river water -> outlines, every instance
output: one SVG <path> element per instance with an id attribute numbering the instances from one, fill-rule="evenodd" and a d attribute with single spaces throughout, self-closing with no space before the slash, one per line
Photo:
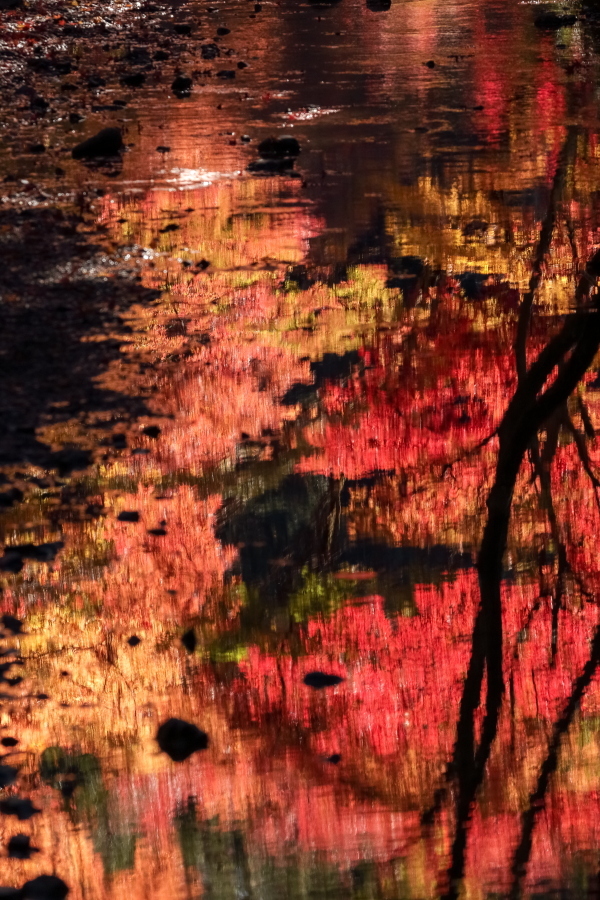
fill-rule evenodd
<path id="1" fill-rule="evenodd" d="M 18 767 L 16 782 L 1 793 L 31 800 L 38 811 L 28 818 L 0 815 L 2 843 L 21 832 L 41 851 L 26 860 L 4 859 L 2 882 L 11 886 L 52 872 L 68 883 L 71 898 L 213 898 L 217 900 L 391 900 L 448 897 L 592 897 L 600 891 L 600 699 L 595 644 L 600 584 L 597 550 L 600 380 L 593 362 L 568 400 L 550 411 L 516 476 L 496 619 L 487 609 L 477 563 L 499 451 L 497 429 L 524 373 L 577 305 L 581 274 L 600 244 L 597 32 L 592 12 L 576 7 L 577 22 L 539 22 L 550 7 L 505 0 L 393 0 L 388 10 L 354 0 L 329 4 L 228 0 L 217 7 L 174 6 L 173 20 L 193 23 L 181 69 L 195 74 L 191 97 L 176 97 L 155 73 L 119 107 L 124 87 L 108 80 L 100 109 L 80 124 L 47 123 L 71 145 L 106 124 L 122 127 L 128 149 L 116 170 L 88 169 L 66 157 L 62 181 L 44 188 L 53 203 L 86 196 L 103 250 L 88 271 L 102 280 L 133 272 L 146 294 L 122 313 L 120 327 L 81 334 L 80 343 L 120 345 L 93 377 L 97 390 L 141 403 L 135 416 L 89 409 L 58 418 L 45 408 L 34 423 L 38 440 L 54 449 L 84 445 L 94 464 L 66 474 L 24 459 L 19 464 L 26 499 L 3 513 L 0 526 L 6 548 L 60 541 L 63 547 L 22 555 L 21 571 L 1 571 L 2 611 L 22 620 L 22 633 L 6 631 L 2 646 L 22 656 L 21 682 L 5 685 L 0 716 L 1 736 L 17 738 L 1 762 Z M 159 749 L 156 730 L 171 716 L 193 723 L 208 734 L 208 747 L 177 763 Z M 262 139 L 288 134 L 302 147 L 293 169 L 252 171 Z M 488 619 L 485 658 L 473 703 L 465 676 L 477 668 L 479 605 Z M 516 339 L 533 273 L 532 309 L 523 345 Z M 140 15 L 139 46 L 153 27 L 152 10 Z M 217 38 L 220 56 L 204 60 L 200 48 Z M 314 671 L 338 677 L 335 684 L 311 686 Z M 559 378 L 568 356 L 546 374 Z"/>

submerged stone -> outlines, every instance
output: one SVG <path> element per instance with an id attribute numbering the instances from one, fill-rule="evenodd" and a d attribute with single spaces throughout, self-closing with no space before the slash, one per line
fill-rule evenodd
<path id="1" fill-rule="evenodd" d="M 304 684 L 317 690 L 337 685 L 343 682 L 344 678 L 340 676 L 320 671 L 313 671 L 306 674 L 303 680 Z"/>
<path id="2" fill-rule="evenodd" d="M 29 835 L 18 833 L 10 838 L 7 845 L 7 850 L 9 858 L 20 859 L 29 859 L 35 853 L 40 852 L 38 848 L 31 845 L 31 840 Z"/>
<path id="3" fill-rule="evenodd" d="M 301 148 L 297 139 L 291 136 L 282 136 L 280 137 L 270 137 L 264 140 L 259 144 L 258 151 L 260 155 L 263 159 L 280 159 L 298 157 Z"/>
<path id="4" fill-rule="evenodd" d="M 72 151 L 73 158 L 78 159 L 90 159 L 100 157 L 108 157 L 118 155 L 124 148 L 121 129 L 114 127 L 108 127 L 100 131 L 96 134 L 74 147 Z"/>
<path id="5" fill-rule="evenodd" d="M 159 727 L 156 739 L 161 750 L 166 753 L 173 761 L 178 762 L 184 761 L 195 752 L 206 749 L 209 742 L 208 735 L 203 731 L 193 724 L 177 718 L 170 718 Z"/>
<path id="6" fill-rule="evenodd" d="M 65 882 L 57 876 L 51 875 L 41 875 L 34 879 L 25 883 L 22 889 L 22 896 L 23 900 L 63 900 L 69 894 L 69 889 Z"/>

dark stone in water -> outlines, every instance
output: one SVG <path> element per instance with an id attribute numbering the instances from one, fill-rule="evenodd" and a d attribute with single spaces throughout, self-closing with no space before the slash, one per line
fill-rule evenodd
<path id="1" fill-rule="evenodd" d="M 22 896 L 23 900 L 63 900 L 69 894 L 69 889 L 65 882 L 57 876 L 51 875 L 41 875 L 34 879 L 25 883 L 22 889 Z"/>
<path id="2" fill-rule="evenodd" d="M 332 674 L 319 671 L 313 671 L 306 674 L 303 680 L 304 684 L 317 690 L 337 685 L 343 682 L 345 679 L 337 675 Z"/>
<path id="3" fill-rule="evenodd" d="M 134 635 L 129 638 L 127 642 L 129 646 L 134 647 L 138 646 L 141 642 L 141 640 L 138 636 Z"/>
<path id="4" fill-rule="evenodd" d="M 197 638 L 194 629 L 189 629 L 182 635 L 181 640 L 184 647 L 191 653 L 193 653 L 197 645 Z"/>
<path id="5" fill-rule="evenodd" d="M 155 425 L 149 425 L 142 429 L 143 434 L 152 439 L 157 439 L 161 433 L 160 427 Z"/>
<path id="6" fill-rule="evenodd" d="M 212 60 L 220 56 L 220 49 L 216 43 L 208 43 L 201 46 L 200 49 L 202 58 L 206 60 Z"/>
<path id="7" fill-rule="evenodd" d="M 337 753 L 334 753 L 327 757 L 326 761 L 332 764 L 337 765 L 341 760 L 342 759 L 341 754 Z"/>
<path id="8" fill-rule="evenodd" d="M 21 833 L 18 833 L 10 838 L 7 845 L 7 849 L 9 858 L 20 859 L 22 860 L 30 858 L 32 854 L 40 852 L 38 848 L 31 845 L 29 836 Z"/>
<path id="9" fill-rule="evenodd" d="M 2 624 L 4 628 L 5 628 L 15 635 L 23 633 L 22 628 L 23 622 L 12 616 L 8 614 L 3 614 L 1 620 Z"/>
<path id="10" fill-rule="evenodd" d="M 577 20 L 577 16 L 573 14 L 551 11 L 543 12 L 536 16 L 534 20 L 534 25 L 539 28 L 550 29 L 557 29 L 575 24 Z"/>
<path id="11" fill-rule="evenodd" d="M 147 529 L 147 533 L 154 536 L 165 536 L 168 534 L 167 533 L 166 529 L 162 528 L 158 527 L 160 528 Z"/>
<path id="12" fill-rule="evenodd" d="M 0 790 L 11 785 L 15 782 L 18 771 L 15 767 L 4 765 L 0 765 Z"/>
<path id="13" fill-rule="evenodd" d="M 270 137 L 264 140 L 259 144 L 258 151 L 260 155 L 263 159 L 284 159 L 298 156 L 300 152 L 300 146 L 296 138 L 289 136 L 282 136 L 280 137 Z"/>
<path id="14" fill-rule="evenodd" d="M 18 739 L 11 737 L 7 736 L 0 740 L 0 744 L 5 747 L 13 747 L 19 744 Z"/>
<path id="15" fill-rule="evenodd" d="M 139 521 L 140 517 L 139 512 L 135 511 L 123 511 L 116 517 L 120 521 L 134 523 Z"/>
<path id="16" fill-rule="evenodd" d="M 24 495 L 20 489 L 14 487 L 6 491 L 0 492 L 0 508 L 6 507 L 11 507 L 13 504 L 22 500 Z"/>
<path id="17" fill-rule="evenodd" d="M 177 34 L 182 35 L 188 36 L 192 34 L 192 29 L 190 25 L 185 23 L 179 23 L 174 25 L 174 30 Z"/>
<path id="18" fill-rule="evenodd" d="M 12 796 L 0 801 L 0 813 L 16 816 L 19 821 L 23 821 L 28 819 L 42 810 L 35 808 L 29 799 L 25 799 L 17 796 Z"/>
<path id="19" fill-rule="evenodd" d="M 233 79 L 237 76 L 235 70 L 221 70 L 216 73 L 216 77 L 224 79 Z"/>
<path id="20" fill-rule="evenodd" d="M 218 36 L 224 36 L 230 33 L 230 29 L 226 28 L 228 27 L 221 26 L 216 29 L 216 32 Z"/>
<path id="21" fill-rule="evenodd" d="M 193 85 L 193 81 L 190 77 L 178 74 L 172 83 L 171 88 L 174 94 L 180 97 L 189 96 Z"/>
<path id="22" fill-rule="evenodd" d="M 159 727 L 156 738 L 161 751 L 165 752 L 173 761 L 178 762 L 184 761 L 195 752 L 206 749 L 209 742 L 207 734 L 192 724 L 177 718 L 170 718 Z"/>
<path id="23" fill-rule="evenodd" d="M 391 7 L 391 0 L 367 0 L 366 4 L 368 9 L 374 12 L 378 12 L 389 11 Z"/>
<path id="24" fill-rule="evenodd" d="M 120 129 L 115 127 L 108 127 L 100 131 L 96 134 L 74 147 L 72 151 L 73 158 L 78 159 L 91 159 L 99 157 L 109 157 L 118 155 L 123 149 L 122 133 Z"/>
<path id="25" fill-rule="evenodd" d="M 121 77 L 120 82 L 122 85 L 136 88 L 141 86 L 145 83 L 146 79 L 146 75 L 142 72 L 136 72 L 131 74 L 125 75 Z"/>

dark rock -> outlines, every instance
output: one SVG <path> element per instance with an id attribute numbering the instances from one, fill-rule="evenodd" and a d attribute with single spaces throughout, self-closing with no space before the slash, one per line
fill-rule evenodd
<path id="1" fill-rule="evenodd" d="M 242 70 L 248 67 L 248 65 L 246 62 L 240 61 L 237 64 L 237 68 L 241 70 Z"/>
<path id="2" fill-rule="evenodd" d="M 577 21 L 577 16 L 573 14 L 557 12 L 550 10 L 539 14 L 534 19 L 534 25 L 539 28 L 546 29 L 557 29 L 574 25 Z"/>
<path id="3" fill-rule="evenodd" d="M 160 427 L 156 425 L 147 425 L 142 430 L 143 434 L 152 439 L 157 439 L 161 433 Z"/>
<path id="4" fill-rule="evenodd" d="M 182 35 L 188 36 L 192 34 L 192 29 L 190 25 L 185 23 L 179 23 L 174 25 L 174 30 L 177 34 Z"/>
<path id="5" fill-rule="evenodd" d="M 337 675 L 327 673 L 319 671 L 313 671 L 306 674 L 303 680 L 304 684 L 317 690 L 337 685 L 343 682 L 345 679 Z"/>
<path id="6" fill-rule="evenodd" d="M 164 145 L 160 145 L 156 147 L 156 151 L 163 154 L 171 151 L 171 147 Z"/>
<path id="7" fill-rule="evenodd" d="M 13 747 L 19 744 L 18 739 L 8 736 L 0 739 L 0 744 L 5 747 Z"/>
<path id="8" fill-rule="evenodd" d="M 13 506 L 17 502 L 23 500 L 23 493 L 19 488 L 14 487 L 6 491 L 0 492 L 0 508 L 5 508 Z"/>
<path id="9" fill-rule="evenodd" d="M 423 64 L 427 67 L 431 69 L 433 69 L 435 66 L 436 65 L 434 60 L 430 60 Z"/>
<path id="10" fill-rule="evenodd" d="M 193 628 L 186 631 L 181 637 L 181 641 L 186 650 L 187 650 L 191 653 L 193 653 L 197 645 L 197 638 Z"/>
<path id="11" fill-rule="evenodd" d="M 96 75 L 91 75 L 88 79 L 87 84 L 88 88 L 94 89 L 106 86 L 106 80 L 102 76 Z"/>
<path id="12" fill-rule="evenodd" d="M 369 10 L 375 12 L 380 12 L 389 11 L 391 7 L 391 0 L 367 0 L 366 5 Z"/>
<path id="13" fill-rule="evenodd" d="M 178 75 L 172 83 L 171 88 L 174 94 L 180 97 L 189 96 L 193 85 L 192 79 L 188 76 Z"/>
<path id="14" fill-rule="evenodd" d="M 28 146 L 27 152 L 31 154 L 40 154 L 45 152 L 47 147 L 42 143 L 33 143 Z"/>
<path id="15" fill-rule="evenodd" d="M 89 451 L 83 450 L 78 448 L 66 447 L 49 455 L 50 466 L 56 468 L 60 476 L 68 475 L 73 471 L 79 471 L 88 467 L 91 462 L 91 455 Z M 107 131 L 118 131 L 118 129 L 104 129 Z"/>
<path id="16" fill-rule="evenodd" d="M 262 141 L 258 147 L 258 152 L 263 159 L 284 159 L 296 157 L 300 154 L 300 146 L 296 138 L 289 136 L 283 136 L 279 137 L 270 137 Z"/>
<path id="17" fill-rule="evenodd" d="M 141 642 L 141 640 L 138 636 L 134 635 L 132 635 L 127 641 L 127 642 L 130 647 L 134 647 L 138 646 Z"/>
<path id="18" fill-rule="evenodd" d="M 7 571 L 16 574 L 23 568 L 23 561 L 21 556 L 15 552 L 10 551 L 0 558 L 0 571 Z"/>
<path id="19" fill-rule="evenodd" d="M 164 61 L 170 59 L 170 53 L 164 50 L 157 50 L 154 54 L 153 59 L 156 61 Z"/>
<path id="20" fill-rule="evenodd" d="M 184 761 L 195 752 L 206 749 L 209 742 L 207 734 L 192 724 L 177 718 L 170 718 L 159 727 L 156 738 L 161 751 L 165 752 L 173 761 L 178 762 Z"/>
<path id="21" fill-rule="evenodd" d="M 0 900 L 21 900 L 22 896 L 22 892 L 21 889 L 9 887 L 0 887 Z M 4 8 L 0 4 L 0 9 Z"/>
<path id="22" fill-rule="evenodd" d="M 65 882 L 57 876 L 51 875 L 42 875 L 25 883 L 22 889 L 22 896 L 23 900 L 63 900 L 68 895 L 69 889 Z"/>
<path id="23" fill-rule="evenodd" d="M 125 434 L 121 433 L 116 433 L 111 436 L 111 441 L 114 447 L 118 449 L 125 449 L 127 446 L 127 439 Z"/>
<path id="24" fill-rule="evenodd" d="M 117 517 L 118 521 L 134 523 L 140 521 L 140 516 L 139 512 L 135 511 L 122 511 Z"/>
<path id="25" fill-rule="evenodd" d="M 80 114 L 76 112 L 73 112 L 69 113 L 69 122 L 73 124 L 76 124 L 82 121 L 83 121 L 84 117 Z"/>
<path id="26" fill-rule="evenodd" d="M 1 618 L 2 626 L 15 635 L 23 633 L 22 628 L 22 621 L 8 614 L 4 614 Z"/>
<path id="27" fill-rule="evenodd" d="M 0 765 L 0 790 L 14 784 L 18 771 L 15 767 L 7 765 Z"/>
<path id="28" fill-rule="evenodd" d="M 159 233 L 166 233 L 173 232 L 177 230 L 179 230 L 180 226 L 178 224 L 174 223 L 170 223 L 161 229 L 159 229 Z"/>
<path id="29" fill-rule="evenodd" d="M 204 259 L 202 259 L 196 263 L 196 267 L 202 271 L 206 270 L 211 264 L 209 261 L 203 258 Z"/>
<path id="30" fill-rule="evenodd" d="M 152 529 L 148 529 L 147 533 L 154 536 L 166 536 L 167 532 L 164 528 L 154 528 Z"/>
<path id="31" fill-rule="evenodd" d="M 18 833 L 10 838 L 7 845 L 7 849 L 9 858 L 19 859 L 23 860 L 28 859 L 35 853 L 40 852 L 38 848 L 31 845 L 29 836 L 21 833 Z"/>
<path id="32" fill-rule="evenodd" d="M 73 158 L 78 159 L 90 159 L 100 157 L 110 157 L 118 155 L 123 149 L 122 133 L 120 129 L 115 127 L 107 127 L 91 137 L 77 145 L 72 151 Z"/>
<path id="33" fill-rule="evenodd" d="M 120 83 L 125 86 L 137 88 L 142 86 L 146 80 L 146 75 L 142 72 L 130 73 L 132 74 L 125 75 L 120 78 Z"/>
<path id="34" fill-rule="evenodd" d="M 247 143 L 251 142 L 251 137 L 248 135 L 241 135 L 240 140 L 243 143 Z"/>
<path id="35" fill-rule="evenodd" d="M 202 58 L 206 60 L 214 60 L 220 56 L 220 49 L 217 44 L 213 43 L 208 43 L 201 46 L 200 49 Z"/>
<path id="36" fill-rule="evenodd" d="M 294 160 L 287 158 L 285 159 L 260 159 L 253 162 L 248 165 L 247 170 L 254 173 L 259 174 L 269 175 L 290 173 L 294 165 Z"/>
<path id="37" fill-rule="evenodd" d="M 230 29 L 226 28 L 228 27 L 221 26 L 216 29 L 216 34 L 219 36 L 224 36 L 230 33 Z"/>
<path id="38" fill-rule="evenodd" d="M 60 550 L 64 548 L 64 542 L 59 541 L 49 542 L 36 545 L 32 543 L 17 545 L 5 548 L 6 553 L 12 552 L 17 553 L 24 559 L 29 559 L 41 562 L 50 562 L 55 559 Z"/>
<path id="39" fill-rule="evenodd" d="M 235 70 L 221 70 L 216 73 L 216 77 L 224 79 L 233 79 L 237 76 Z"/>
<path id="40" fill-rule="evenodd" d="M 25 799 L 18 796 L 12 796 L 0 801 L 0 813 L 16 816 L 19 821 L 25 821 L 42 810 L 35 808 L 29 799 Z"/>
<path id="41" fill-rule="evenodd" d="M 342 759 L 341 754 L 337 753 L 335 753 L 330 755 L 330 756 L 326 758 L 326 761 L 332 764 L 337 765 L 341 760 Z"/>

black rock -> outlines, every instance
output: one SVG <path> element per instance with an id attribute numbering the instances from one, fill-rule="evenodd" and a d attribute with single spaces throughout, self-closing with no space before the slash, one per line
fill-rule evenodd
<path id="1" fill-rule="evenodd" d="M 117 517 L 118 521 L 134 523 L 140 521 L 140 516 L 139 512 L 135 511 L 122 511 Z"/>
<path id="2" fill-rule="evenodd" d="M 162 153 L 162 154 L 170 152 L 171 148 L 168 146 L 164 145 L 160 145 L 156 147 L 156 152 Z"/>
<path id="3" fill-rule="evenodd" d="M 84 117 L 80 114 L 76 112 L 70 112 L 69 115 L 69 122 L 73 124 L 76 124 L 82 121 L 83 121 Z"/>
<path id="4" fill-rule="evenodd" d="M 7 849 L 9 858 L 19 859 L 23 860 L 28 859 L 35 853 L 40 852 L 38 848 L 31 845 L 29 836 L 21 833 L 18 833 L 10 838 L 7 845 Z"/>
<path id="5" fill-rule="evenodd" d="M 220 49 L 216 43 L 208 43 L 201 46 L 200 49 L 202 58 L 206 60 L 213 60 L 220 56 Z"/>
<path id="6" fill-rule="evenodd" d="M 158 527 L 160 528 L 147 529 L 147 533 L 154 536 L 165 536 L 168 534 L 167 533 L 166 529 L 162 528 Z"/>
<path id="7" fill-rule="evenodd" d="M 23 567 L 23 561 L 21 555 L 11 550 L 8 550 L 0 559 L 0 571 L 6 571 L 11 572 L 14 574 L 20 572 Z"/>
<path id="8" fill-rule="evenodd" d="M 22 889 L 22 896 L 23 900 L 63 900 L 69 894 L 69 889 L 65 882 L 57 876 L 51 875 L 41 875 L 34 879 L 25 883 Z"/>
<path id="9" fill-rule="evenodd" d="M 100 157 L 110 157 L 118 155 L 123 149 L 122 133 L 120 129 L 115 127 L 107 127 L 91 137 L 77 145 L 72 151 L 73 158 L 78 159 L 90 159 Z"/>
<path id="10" fill-rule="evenodd" d="M 18 771 L 15 767 L 4 765 L 0 765 L 0 790 L 11 785 L 15 782 Z"/>
<path id="11" fill-rule="evenodd" d="M 164 61 L 170 58 L 170 53 L 164 50 L 157 50 L 152 57 L 156 61 Z"/>
<path id="12" fill-rule="evenodd" d="M 22 892 L 21 889 L 9 887 L 0 887 L 0 900 L 21 900 L 22 896 Z M 0 5 L 0 9 L 2 8 Z"/>
<path id="13" fill-rule="evenodd" d="M 216 34 L 219 36 L 224 36 L 230 33 L 230 29 L 226 27 L 221 26 L 216 29 Z"/>
<path id="14" fill-rule="evenodd" d="M 327 757 L 326 761 L 332 764 L 337 765 L 341 760 L 342 759 L 341 754 L 337 753 L 334 753 Z"/>
<path id="15" fill-rule="evenodd" d="M 46 146 L 42 143 L 34 143 L 28 146 L 28 153 L 33 154 L 40 154 L 46 152 Z"/>
<path id="16" fill-rule="evenodd" d="M 182 35 L 188 36 L 192 34 L 192 29 L 190 25 L 185 23 L 174 24 L 174 30 L 177 34 Z"/>
<path id="17" fill-rule="evenodd" d="M 258 151 L 260 155 L 263 159 L 283 159 L 297 157 L 300 152 L 300 146 L 296 138 L 289 136 L 282 136 L 280 137 L 270 137 L 264 140 L 259 144 Z"/>
<path id="18" fill-rule="evenodd" d="M 64 541 L 56 541 L 52 542 L 48 542 L 37 545 L 30 543 L 5 548 L 6 553 L 13 552 L 19 554 L 22 559 L 29 559 L 41 562 L 50 562 L 54 560 L 59 552 L 64 546 Z"/>
<path id="19" fill-rule="evenodd" d="M 197 645 L 197 638 L 194 629 L 189 629 L 181 636 L 181 641 L 186 650 L 187 650 L 191 653 L 193 653 Z"/>
<path id="20" fill-rule="evenodd" d="M 304 684 L 317 690 L 337 685 L 343 682 L 345 679 L 337 675 L 327 673 L 319 671 L 313 671 L 306 674 L 303 680 Z"/>
<path id="21" fill-rule="evenodd" d="M 571 26 L 575 24 L 577 20 L 577 16 L 573 14 L 563 13 L 550 10 L 537 15 L 534 20 L 534 25 L 539 28 L 548 29 L 558 29 L 564 27 Z"/>
<path id="22" fill-rule="evenodd" d="M 84 450 L 72 447 L 68 447 L 50 454 L 49 461 L 51 466 L 56 468 L 60 476 L 71 474 L 70 473 L 75 470 L 82 470 L 88 467 L 91 461 L 91 455 L 89 451 Z"/>
<path id="23" fill-rule="evenodd" d="M 389 11 L 391 7 L 391 0 L 366 0 L 366 5 L 369 10 L 375 12 L 380 12 Z"/>
<path id="24" fill-rule="evenodd" d="M 175 762 L 184 761 L 195 752 L 206 749 L 209 742 L 207 734 L 192 724 L 177 718 L 170 718 L 159 727 L 156 738 L 161 751 L 165 752 Z"/>
<path id="25" fill-rule="evenodd" d="M 0 744 L 5 747 L 13 747 L 19 744 L 18 739 L 8 736 L 0 739 Z"/>
<path id="26" fill-rule="evenodd" d="M 430 60 L 423 64 L 427 67 L 431 69 L 433 69 L 435 66 L 436 65 L 434 60 Z"/>
<path id="27" fill-rule="evenodd" d="M 247 169 L 251 172 L 264 175 L 289 173 L 293 168 L 294 164 L 294 160 L 289 158 L 283 159 L 260 159 L 253 162 L 248 165 Z"/>
<path id="28" fill-rule="evenodd" d="M 15 635 L 22 634 L 22 628 L 23 622 L 12 616 L 13 615 L 5 614 L 1 617 L 2 626 Z"/>
<path id="29" fill-rule="evenodd" d="M 0 508 L 7 508 L 22 500 L 24 495 L 20 489 L 14 487 L 6 491 L 0 492 Z"/>
<path id="30" fill-rule="evenodd" d="M 122 85 L 136 88 L 141 86 L 145 83 L 146 79 L 146 75 L 142 72 L 137 72 L 131 74 L 125 75 L 120 78 L 120 82 Z"/>
<path id="31" fill-rule="evenodd" d="M 171 88 L 174 94 L 180 97 L 189 96 L 193 85 L 192 79 L 188 76 L 178 75 L 172 83 Z"/>
<path id="32" fill-rule="evenodd" d="M 149 425 L 142 429 L 143 434 L 152 439 L 157 439 L 161 433 L 160 427 L 156 425 Z"/>
<path id="33" fill-rule="evenodd" d="M 25 799 L 17 796 L 12 796 L 0 801 L 0 813 L 16 816 L 19 821 L 23 821 L 28 819 L 42 810 L 35 808 L 29 799 Z"/>
<path id="34" fill-rule="evenodd" d="M 136 635 L 132 635 L 127 641 L 128 645 L 132 647 L 136 647 L 137 646 L 141 643 L 141 639 L 137 636 Z"/>
<path id="35" fill-rule="evenodd" d="M 216 77 L 224 79 L 233 79 L 237 76 L 235 70 L 221 70 L 216 73 Z"/>

